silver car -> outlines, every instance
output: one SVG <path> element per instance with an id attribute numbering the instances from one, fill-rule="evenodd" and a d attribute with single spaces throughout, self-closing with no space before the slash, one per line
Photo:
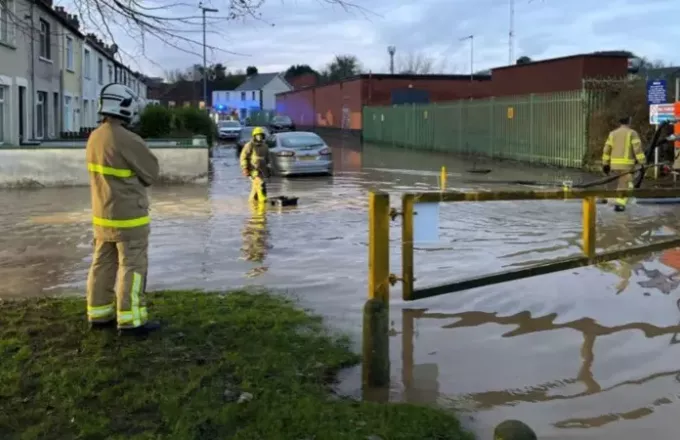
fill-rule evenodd
<path id="1" fill-rule="evenodd" d="M 240 122 L 236 121 L 220 121 L 218 124 L 218 128 L 219 136 L 220 140 L 237 140 L 243 128 Z"/>
<path id="2" fill-rule="evenodd" d="M 274 134 L 269 140 L 270 155 L 272 170 L 274 174 L 283 176 L 313 174 L 332 174 L 332 160 L 331 149 L 317 134 L 310 132 L 286 132 Z"/>

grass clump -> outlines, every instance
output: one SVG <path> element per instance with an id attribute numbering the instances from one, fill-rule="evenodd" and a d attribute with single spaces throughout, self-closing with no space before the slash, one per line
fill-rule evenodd
<path id="1" fill-rule="evenodd" d="M 0 439 L 133 439 L 333 440 L 338 439 L 472 439 L 451 415 L 433 409 L 401 404 L 390 405 L 331 398 L 328 385 L 339 369 L 359 362 L 346 339 L 334 337 L 324 330 L 321 320 L 295 307 L 290 301 L 273 295 L 238 292 L 219 294 L 186 291 L 149 293 L 150 312 L 167 324 L 163 329 L 145 339 L 119 338 L 114 331 L 89 332 L 84 321 L 84 299 L 45 299 L 0 303 Z"/>

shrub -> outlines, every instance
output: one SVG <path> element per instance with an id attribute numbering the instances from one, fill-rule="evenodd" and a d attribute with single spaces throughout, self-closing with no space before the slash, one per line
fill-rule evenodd
<path id="1" fill-rule="evenodd" d="M 150 105 L 145 108 L 141 114 L 139 123 L 136 130 L 138 134 L 144 138 L 158 138 L 167 137 L 170 135 L 172 127 L 173 115 L 171 110 L 165 107 L 158 105 Z"/>
<path id="2" fill-rule="evenodd" d="M 177 136 L 181 135 L 185 136 L 198 135 L 205 135 L 207 139 L 208 144 L 212 146 L 217 134 L 217 128 L 215 123 L 210 117 L 205 110 L 191 107 L 184 107 L 174 109 L 173 135 Z"/>

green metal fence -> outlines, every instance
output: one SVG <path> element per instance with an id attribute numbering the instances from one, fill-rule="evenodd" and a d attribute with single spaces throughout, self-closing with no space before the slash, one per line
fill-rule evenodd
<path id="1" fill-rule="evenodd" d="M 365 107 L 363 111 L 363 137 L 365 142 L 382 142 L 410 148 L 458 153 L 485 155 L 494 158 L 514 159 L 519 161 L 570 167 L 582 167 L 587 150 L 587 123 L 591 98 L 585 90 L 504 98 L 491 98 L 447 103 L 385 107 Z"/>

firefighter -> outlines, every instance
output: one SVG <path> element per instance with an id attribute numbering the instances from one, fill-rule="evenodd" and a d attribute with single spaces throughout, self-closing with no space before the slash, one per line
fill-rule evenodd
<path id="1" fill-rule="evenodd" d="M 265 132 L 263 128 L 259 127 L 254 127 L 252 134 L 252 139 L 244 147 L 240 156 L 240 165 L 243 175 L 251 179 L 251 190 L 249 198 L 250 201 L 258 201 L 262 202 L 266 201 L 267 193 L 265 179 L 269 174 L 269 150 L 265 141 Z"/>
<path id="2" fill-rule="evenodd" d="M 103 118 L 100 125 L 90 134 L 86 148 L 86 159 L 90 177 L 91 196 L 94 236 L 94 252 L 87 282 L 87 314 L 91 329 L 117 326 L 120 334 L 142 335 L 159 328 L 161 324 L 149 320 L 143 296 L 146 287 L 148 247 L 150 229 L 149 202 L 146 189 L 156 181 L 159 173 L 158 160 L 146 145 L 142 138 L 125 128 L 137 121 L 143 104 L 131 89 L 121 84 L 111 83 L 102 88 L 99 99 L 99 113 Z"/>
<path id="3" fill-rule="evenodd" d="M 646 159 L 641 147 L 641 141 L 637 132 L 630 127 L 631 123 L 631 118 L 627 116 L 619 120 L 620 126 L 616 129 L 610 132 L 607 139 L 603 150 L 602 161 L 602 168 L 604 173 L 608 174 L 613 170 L 627 173 L 618 178 L 617 186 L 617 190 L 633 189 L 633 173 L 636 161 L 641 165 L 645 165 Z M 625 211 L 628 199 L 627 197 L 615 199 L 615 211 L 620 212 Z"/>

